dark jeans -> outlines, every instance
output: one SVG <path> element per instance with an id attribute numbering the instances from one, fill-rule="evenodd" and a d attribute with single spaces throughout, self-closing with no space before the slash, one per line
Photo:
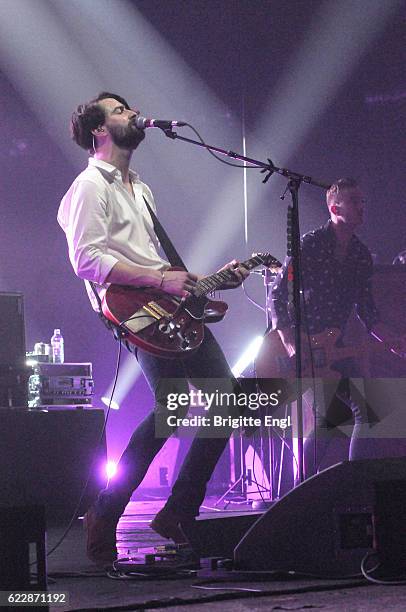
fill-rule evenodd
<path id="1" fill-rule="evenodd" d="M 135 430 L 120 460 L 118 467 L 119 478 L 110 482 L 108 487 L 100 493 L 96 505 L 96 510 L 101 516 L 118 518 L 123 512 L 131 497 L 132 492 L 140 485 L 152 461 L 165 442 L 165 438 L 157 437 L 155 431 L 155 420 L 157 412 L 167 413 L 166 394 L 189 392 L 188 381 L 204 392 L 215 392 L 220 378 L 227 382 L 228 390 L 238 392 L 239 388 L 222 351 L 210 330 L 206 326 L 204 341 L 196 352 L 184 360 L 171 360 L 159 358 L 141 350 L 137 351 L 137 358 L 155 398 L 155 407 Z M 192 518 L 198 515 L 200 506 L 204 498 L 207 483 L 228 441 L 228 436 L 218 437 L 207 437 L 208 431 L 199 431 L 206 437 L 200 437 L 198 431 L 183 464 L 165 507 L 183 519 Z M 188 410 L 187 406 L 178 409 L 175 414 L 180 417 L 185 416 Z M 231 436 L 231 430 L 224 432 Z"/>
<path id="2" fill-rule="evenodd" d="M 323 380 L 318 390 L 318 396 L 314 401 L 312 391 L 310 403 L 314 405 L 314 430 L 306 440 L 304 447 L 304 460 L 306 477 L 310 476 L 317 472 L 330 444 L 337 433 L 337 426 L 353 423 L 353 427 L 348 454 L 348 460 L 354 460 L 374 457 L 374 446 L 376 442 L 371 436 L 365 435 L 365 431 L 372 423 L 376 422 L 376 416 L 368 405 L 364 397 L 359 394 L 351 383 L 350 378 L 360 378 L 360 371 L 354 360 L 350 359 L 342 362 L 337 369 L 342 375 L 341 379 Z"/>

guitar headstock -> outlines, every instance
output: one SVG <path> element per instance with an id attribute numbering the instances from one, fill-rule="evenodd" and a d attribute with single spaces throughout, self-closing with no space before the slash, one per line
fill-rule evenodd
<path id="1" fill-rule="evenodd" d="M 279 260 L 274 257 L 269 253 L 252 253 L 252 257 L 258 258 L 261 262 L 263 266 L 268 268 L 275 274 L 279 272 L 282 268 L 282 264 Z"/>

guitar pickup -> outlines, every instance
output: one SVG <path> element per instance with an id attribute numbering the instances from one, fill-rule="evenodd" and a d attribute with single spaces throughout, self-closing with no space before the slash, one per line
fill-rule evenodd
<path id="1" fill-rule="evenodd" d="M 152 315 L 153 316 L 157 319 L 164 317 L 167 318 L 172 318 L 172 314 L 168 312 L 163 308 L 155 302 L 152 301 L 148 303 L 149 304 L 143 306 L 143 308 L 147 313 Z"/>

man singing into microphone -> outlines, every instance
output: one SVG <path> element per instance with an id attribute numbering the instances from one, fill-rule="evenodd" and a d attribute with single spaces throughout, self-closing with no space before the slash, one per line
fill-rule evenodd
<path id="1" fill-rule="evenodd" d="M 78 107 L 72 117 L 71 128 L 74 142 L 91 153 L 88 167 L 77 177 L 62 200 L 57 219 L 66 234 L 70 260 L 76 274 L 84 280 L 94 309 L 100 310 L 100 300 L 109 283 L 138 287 L 157 287 L 174 296 L 187 297 L 192 293 L 199 278 L 197 274 L 169 270 L 169 263 L 159 255 L 159 245 L 145 198 L 152 209 L 156 210 L 152 192 L 129 167 L 132 154 L 145 137 L 145 133 L 136 123 L 139 111 L 131 109 L 125 99 L 115 94 L 103 92 L 95 99 Z M 98 564 L 109 564 L 116 559 L 116 526 L 133 492 L 142 481 L 150 464 L 165 442 L 165 438 L 156 438 L 154 412 L 150 412 L 134 432 L 118 464 L 119 478 L 102 491 L 86 515 L 88 557 Z M 204 498 L 206 485 L 227 442 L 226 438 L 202 438 L 197 435 L 186 458 L 166 505 L 156 516 L 151 525 L 156 532 L 177 542 L 185 541 L 181 526 L 194 519 Z M 209 379 L 229 379 L 235 389 L 237 384 L 218 344 L 206 327 L 204 341 L 196 352 L 182 360 L 158 358 L 138 348 L 136 356 L 155 398 L 155 410 L 166 410 L 160 390 L 162 380 L 177 381 L 172 391 L 180 393 L 188 392 L 188 380 L 199 378 L 203 391 L 209 388 Z M 238 287 L 248 274 L 246 269 L 234 261 L 227 265 L 233 272 L 234 279 L 223 285 L 222 289 Z M 177 416 L 185 416 L 187 406 L 177 410 Z M 98 294 L 97 299 L 90 282 Z"/>

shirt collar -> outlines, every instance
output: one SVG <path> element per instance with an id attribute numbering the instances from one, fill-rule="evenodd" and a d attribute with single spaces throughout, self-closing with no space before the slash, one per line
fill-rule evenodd
<path id="1" fill-rule="evenodd" d="M 336 235 L 334 231 L 333 226 L 331 219 L 329 219 L 323 227 L 325 231 L 328 238 L 328 239 L 333 246 L 335 246 L 337 241 Z M 358 245 L 359 241 L 356 235 L 356 234 L 353 233 L 350 238 L 349 244 L 350 244 L 352 248 L 353 246 Z"/>
<path id="2" fill-rule="evenodd" d="M 117 177 L 121 179 L 121 172 L 113 165 L 105 161 L 98 159 L 93 158 L 95 157 L 89 157 L 88 163 L 90 167 L 91 166 L 100 168 L 109 174 L 113 178 Z M 140 178 L 138 174 L 134 171 L 130 169 L 129 171 L 129 175 L 132 182 L 139 182 Z"/>
<path id="3" fill-rule="evenodd" d="M 323 227 L 329 235 L 332 235 L 335 239 L 334 229 L 333 231 L 332 223 L 331 219 L 328 219 L 328 220 Z"/>

